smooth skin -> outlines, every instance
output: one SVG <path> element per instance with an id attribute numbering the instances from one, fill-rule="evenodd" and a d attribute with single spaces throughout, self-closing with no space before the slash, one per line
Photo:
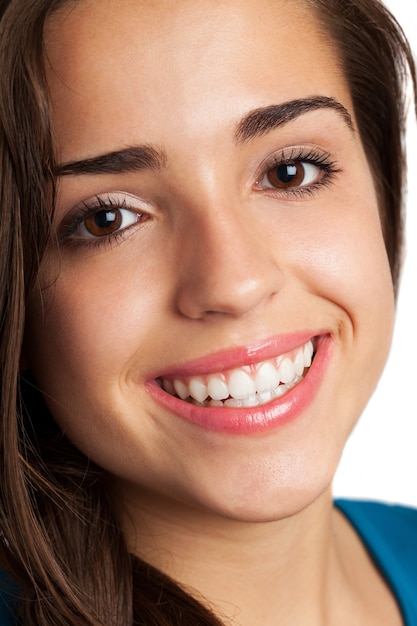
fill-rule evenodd
<path id="1" fill-rule="evenodd" d="M 334 51 L 303 2 L 279 0 L 151 0 L 87 0 L 60 10 L 49 22 L 46 39 L 53 126 L 59 162 L 64 165 L 135 146 L 150 146 L 159 163 L 129 171 L 67 173 L 60 178 L 55 220 L 57 242 L 49 247 L 29 308 L 25 357 L 57 422 L 80 449 L 109 472 L 115 499 L 131 550 L 193 588 L 237 625 L 251 625 L 402 624 L 396 604 L 352 529 L 332 508 L 331 482 L 345 442 L 376 385 L 387 356 L 392 331 L 394 299 L 373 181 L 359 135 L 339 109 L 323 106 L 241 142 L 235 134 L 241 120 L 253 110 L 311 97 L 330 98 L 344 107 L 355 124 L 350 95 Z M 328 364 L 302 415 L 286 424 L 261 434 L 239 436 L 207 431 L 162 408 L 148 392 L 148 382 L 174 367 L 217 352 L 261 343 L 271 337 L 308 332 L 332 338 Z M 329 176 L 316 164 L 301 187 L 278 190 L 269 182 L 274 158 L 313 155 L 326 159 L 335 171 Z M 103 203 L 123 209 L 123 227 L 114 237 L 91 237 L 80 214 L 86 207 Z"/>

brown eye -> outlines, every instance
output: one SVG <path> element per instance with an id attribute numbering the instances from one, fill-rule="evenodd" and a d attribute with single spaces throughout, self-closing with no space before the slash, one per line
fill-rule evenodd
<path id="1" fill-rule="evenodd" d="M 310 163 L 299 161 L 301 162 L 291 162 L 281 164 L 268 170 L 266 177 L 271 187 L 281 189 L 305 186 L 315 182 L 319 175 L 320 171 L 319 167 Z"/>
<path id="2" fill-rule="evenodd" d="M 74 237 L 89 238 L 96 238 L 110 236 L 121 230 L 128 228 L 139 221 L 141 214 L 135 211 L 124 208 L 102 208 L 92 213 L 83 219 L 78 225 L 73 234 Z"/>
<path id="3" fill-rule="evenodd" d="M 83 223 L 85 229 L 90 235 L 98 237 L 111 234 L 119 229 L 122 223 L 121 211 L 117 209 L 110 210 L 100 210 L 86 218 Z"/>

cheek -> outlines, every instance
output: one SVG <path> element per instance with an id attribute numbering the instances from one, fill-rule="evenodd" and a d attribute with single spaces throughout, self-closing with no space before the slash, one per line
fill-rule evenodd
<path id="1" fill-rule="evenodd" d="M 394 292 L 390 268 L 383 238 L 377 210 L 353 211 L 347 216 L 338 232 L 334 229 L 330 219 L 321 228 L 314 246 L 304 258 L 304 264 L 309 258 L 309 286 L 319 296 L 331 302 L 341 314 L 340 334 L 346 345 L 350 345 L 350 349 L 345 355 L 346 361 L 340 385 L 341 389 L 349 389 L 352 408 L 348 431 L 352 428 L 354 422 L 362 412 L 377 384 L 388 356 L 392 338 L 395 310 Z"/>
<path id="2" fill-rule="evenodd" d="M 141 351 L 147 354 L 152 338 L 152 330 L 158 322 L 158 313 L 162 308 L 153 281 L 145 282 L 143 273 L 136 271 L 125 272 L 122 278 L 118 270 L 108 264 L 99 269 L 93 263 L 79 271 L 67 272 L 64 268 L 52 286 L 39 295 L 33 297 L 29 307 L 26 337 L 26 350 L 30 368 L 46 392 L 61 401 L 72 401 L 74 390 L 79 394 L 97 392 L 101 394 L 110 386 L 121 385 L 131 359 Z"/>
<path id="3" fill-rule="evenodd" d="M 319 293 L 344 308 L 354 322 L 359 323 L 362 315 L 377 313 L 386 305 L 389 310 L 393 303 L 393 288 L 389 265 L 383 240 L 378 224 L 366 224 L 361 221 L 356 224 L 345 223 L 337 237 L 331 226 L 323 228 L 312 245 L 304 250 L 300 247 L 298 251 L 298 261 L 308 268 L 311 283 L 316 283 Z"/>
<path id="4" fill-rule="evenodd" d="M 367 323 L 373 318 L 379 320 L 382 316 L 391 324 L 394 305 L 394 294 L 391 274 L 376 203 L 372 199 L 374 194 L 364 191 L 362 195 L 347 196 L 342 206 L 340 199 L 332 205 L 322 207 L 309 222 L 294 229 L 296 240 L 291 253 L 291 264 L 295 273 L 314 294 L 321 296 L 339 306 L 345 311 L 355 326 Z M 369 206 L 364 203 L 364 198 L 370 198 Z"/>
<path id="5" fill-rule="evenodd" d="M 116 467 L 128 467 L 138 453 L 138 449 L 131 450 L 132 432 L 137 432 L 151 444 L 153 437 L 152 425 L 142 419 L 141 395 L 134 404 L 129 404 L 132 374 L 132 363 L 142 362 L 145 368 L 150 359 L 153 330 L 158 323 L 157 310 L 161 308 L 152 286 L 139 281 L 138 273 L 132 272 L 121 280 L 119 273 L 112 274 L 109 266 L 104 273 L 104 280 L 99 280 L 102 273 L 90 264 L 89 270 L 66 272 L 64 268 L 52 287 L 33 298 L 30 304 L 26 336 L 26 351 L 30 369 L 56 422 L 79 449 L 103 466 L 114 463 Z M 119 448 L 113 444 L 117 441 L 123 445 L 124 454 L 120 456 Z M 141 450 L 142 457 L 146 450 Z"/>
<path id="6" fill-rule="evenodd" d="M 294 214 L 296 221 L 284 235 L 293 245 L 286 245 L 286 265 L 294 283 L 294 276 L 304 292 L 309 294 L 309 306 L 301 299 L 298 306 L 304 309 L 304 316 L 308 316 L 310 310 L 330 313 L 337 325 L 341 341 L 346 348 L 342 361 L 340 387 L 348 389 L 353 409 L 351 413 L 356 419 L 363 409 L 376 385 L 386 362 L 391 342 L 395 310 L 394 293 L 389 263 L 384 243 L 375 194 L 363 183 L 357 193 L 334 194 L 332 201 L 315 205 L 315 210 Z"/>

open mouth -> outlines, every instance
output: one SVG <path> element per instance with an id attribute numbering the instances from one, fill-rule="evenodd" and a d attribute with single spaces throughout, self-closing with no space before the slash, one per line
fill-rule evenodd
<path id="1" fill-rule="evenodd" d="M 206 407 L 229 407 L 233 408 L 262 406 L 282 396 L 303 380 L 314 358 L 315 350 L 313 340 L 310 340 L 298 348 L 274 358 L 221 372 L 204 375 L 184 377 L 178 376 L 172 379 L 163 377 L 158 379 L 158 383 L 168 394 L 195 405 Z"/>

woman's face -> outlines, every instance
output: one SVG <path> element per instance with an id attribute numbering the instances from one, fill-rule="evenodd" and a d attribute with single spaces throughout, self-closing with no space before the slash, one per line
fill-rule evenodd
<path id="1" fill-rule="evenodd" d="M 343 445 L 376 384 L 387 355 L 393 321 L 393 293 L 372 178 L 357 131 L 350 96 L 335 53 L 301 3 L 284 0 L 186 0 L 180 3 L 173 0 L 90 0 L 60 11 L 49 22 L 46 39 L 53 126 L 61 168 L 56 216 L 57 245 L 50 245 L 40 276 L 40 287 L 29 304 L 26 356 L 57 423 L 84 453 L 111 472 L 120 494 L 143 503 L 173 501 L 237 519 L 274 519 L 296 512 L 311 503 L 331 482 Z"/>

